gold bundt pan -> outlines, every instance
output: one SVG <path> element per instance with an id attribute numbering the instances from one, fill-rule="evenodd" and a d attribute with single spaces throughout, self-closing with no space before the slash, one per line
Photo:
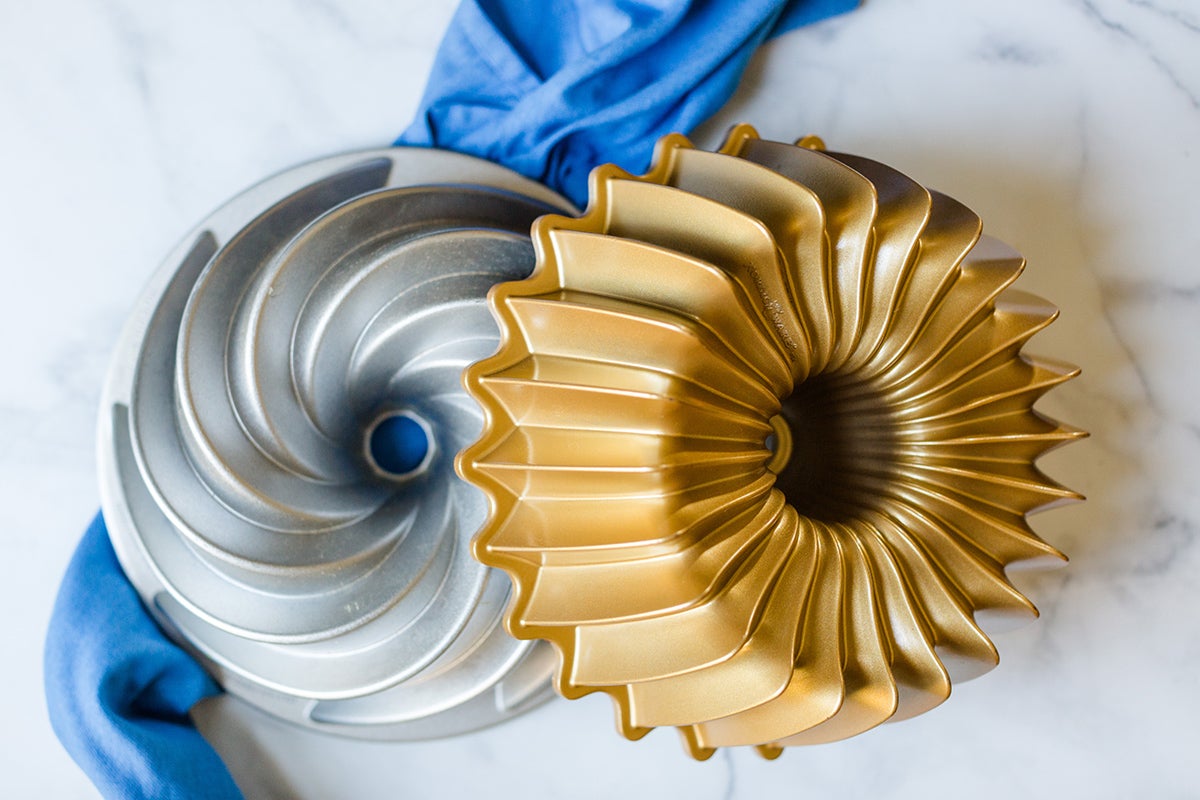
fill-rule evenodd
<path id="1" fill-rule="evenodd" d="M 592 171 L 590 205 L 582 217 L 545 216 L 533 226 L 538 265 L 530 278 L 495 286 L 488 300 L 503 333 L 499 351 L 466 371 L 465 385 L 487 414 L 482 438 L 459 456 L 458 471 L 490 496 L 491 516 L 473 544 L 478 560 L 508 572 L 516 587 L 506 621 L 514 637 L 549 639 L 562 655 L 556 686 L 566 698 L 601 690 L 614 698 L 623 735 L 636 739 L 656 725 L 678 725 L 693 756 L 705 759 L 718 746 L 753 745 L 770 758 L 785 746 L 833 741 L 931 709 L 948 697 L 952 682 L 987 672 L 999 657 L 979 624 L 989 617 L 1036 617 L 1036 609 L 1006 579 L 1005 566 L 1063 556 L 1032 532 L 1025 515 L 1077 495 L 1051 480 L 1033 465 L 1041 453 L 1084 434 L 1033 411 L 1035 400 L 1078 370 L 1021 353 L 1023 343 L 1057 316 L 1049 303 L 1008 288 L 1024 266 L 1016 252 L 986 236 L 972 211 L 875 161 L 824 151 L 818 139 L 791 145 L 761 140 L 750 126 L 738 126 L 718 153 L 699 151 L 678 134 L 660 140 L 650 172 L 636 177 L 608 164 Z"/>

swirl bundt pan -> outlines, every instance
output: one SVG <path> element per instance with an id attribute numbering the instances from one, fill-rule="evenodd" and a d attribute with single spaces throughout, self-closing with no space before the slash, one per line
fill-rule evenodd
<path id="1" fill-rule="evenodd" d="M 562 656 L 555 685 L 567 698 L 601 690 L 615 699 L 621 732 L 634 739 L 656 726 L 678 726 L 692 755 L 705 759 L 717 746 L 752 745 L 771 758 L 786 746 L 834 741 L 927 711 L 947 699 L 953 681 L 976 677 L 999 661 L 985 628 L 1037 615 L 1033 605 L 1006 580 L 1005 568 L 1064 559 L 1030 529 L 1025 515 L 1077 497 L 1034 466 L 1041 454 L 1082 434 L 1033 410 L 1037 398 L 1078 371 L 1022 352 L 1023 344 L 1057 315 L 1046 301 L 1008 288 L 1024 267 L 1014 250 L 982 234 L 980 220 L 967 208 L 872 160 L 824 151 L 818 139 L 791 145 L 766 141 L 739 125 L 718 153 L 699 151 L 677 134 L 661 140 L 650 172 L 634 177 L 611 165 L 593 171 L 589 207 L 583 217 L 545 216 L 533 225 L 537 264 L 531 277 L 495 287 L 488 300 L 502 333 L 498 352 L 468 369 L 464 383 L 486 412 L 483 434 L 459 456 L 458 472 L 490 497 L 491 513 L 473 548 L 479 561 L 507 572 L 515 586 L 505 625 L 519 639 L 548 639 Z"/>
<path id="2" fill-rule="evenodd" d="M 445 152 L 398 148 L 336 156 L 287 171 L 235 198 L 200 224 L 170 256 L 149 286 L 123 334 L 105 392 L 99 441 L 103 510 L 118 557 L 149 608 L 169 632 L 201 658 L 228 690 L 285 719 L 336 733 L 369 738 L 424 738 L 461 732 L 499 721 L 549 696 L 555 655 L 548 646 L 513 640 L 500 623 L 511 586 L 505 576 L 472 560 L 468 543 L 486 517 L 486 497 L 454 475 L 454 453 L 480 435 L 481 412 L 461 386 L 462 369 L 495 349 L 499 334 L 485 305 L 485 292 L 498 281 L 525 278 L 535 264 L 529 225 L 548 211 L 572 212 L 570 204 L 544 187 L 485 161 Z"/>

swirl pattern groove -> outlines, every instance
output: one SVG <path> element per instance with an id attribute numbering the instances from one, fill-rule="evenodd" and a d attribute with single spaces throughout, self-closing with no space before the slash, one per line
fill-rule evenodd
<path id="1" fill-rule="evenodd" d="M 601 691 L 615 699 L 622 734 L 635 739 L 657 726 L 678 726 L 693 757 L 706 758 L 721 746 L 752 745 L 771 758 L 788 746 L 833 741 L 929 710 L 948 697 L 952 681 L 974 678 L 999 662 L 987 629 L 1036 616 L 1036 609 L 1007 581 L 1006 567 L 1065 560 L 1031 530 L 1026 515 L 1078 497 L 1034 466 L 1040 454 L 1085 434 L 1032 409 L 1043 393 L 1078 373 L 1072 366 L 1023 354 L 1024 343 L 1057 315 L 1046 301 L 1009 288 L 1025 265 L 1019 254 L 983 233 L 979 219 L 961 204 L 867 158 L 826 152 L 818 139 L 791 145 L 761 140 L 750 126 L 737 126 L 718 153 L 697 150 L 681 135 L 661 139 L 650 171 L 635 177 L 609 164 L 592 172 L 590 204 L 583 217 L 544 216 L 533 227 L 538 264 L 530 278 L 500 285 L 488 297 L 502 334 L 499 351 L 468 369 L 465 385 L 486 411 L 483 435 L 459 456 L 458 472 L 490 496 L 492 513 L 473 546 L 478 560 L 508 572 L 515 588 L 505 625 L 517 638 L 549 640 L 562 656 L 555 686 L 568 698 Z"/>

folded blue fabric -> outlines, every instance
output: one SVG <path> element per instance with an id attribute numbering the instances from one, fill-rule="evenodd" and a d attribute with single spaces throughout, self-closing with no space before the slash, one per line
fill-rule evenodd
<path id="1" fill-rule="evenodd" d="M 582 205 L 586 198 L 586 176 L 593 166 L 610 161 L 639 172 L 646 166 L 657 138 L 672 131 L 689 131 L 719 108 L 733 91 L 752 52 L 767 36 L 855 7 L 858 0 L 554 0 L 532 3 L 521 0 L 463 0 L 440 48 L 417 119 L 396 143 L 453 149 L 491 159 L 556 188 Z M 50 719 L 60 740 L 105 796 L 125 798 L 237 798 L 241 795 L 221 760 L 190 723 L 188 711 L 195 702 L 220 691 L 199 665 L 158 630 L 119 567 L 100 516 L 85 534 L 62 582 L 45 644 L 45 680 Z"/>
<path id="2" fill-rule="evenodd" d="M 46 644 L 44 667 L 51 722 L 60 740 L 106 797 L 137 798 L 235 798 L 241 795 L 222 761 L 193 726 L 187 712 L 198 701 L 221 691 L 196 661 L 162 634 L 121 570 L 101 517 L 97 515 L 84 535 L 68 567 L 55 605 Z"/>
<path id="3" fill-rule="evenodd" d="M 673 131 L 688 132 L 713 114 L 732 94 L 752 52 L 768 35 L 854 8 L 858 0 L 712 0 L 703 3 L 674 0 L 561 0 L 532 3 L 509 0 L 463 0 L 439 51 L 418 117 L 396 143 L 448 148 L 493 160 L 560 191 L 581 206 L 586 201 L 588 172 L 596 165 L 609 162 L 639 172 L 647 165 L 656 139 Z"/>

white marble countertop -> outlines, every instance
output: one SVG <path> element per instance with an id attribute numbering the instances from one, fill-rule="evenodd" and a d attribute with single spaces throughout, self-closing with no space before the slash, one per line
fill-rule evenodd
<path id="1" fill-rule="evenodd" d="M 868 0 L 861 11 L 780 37 L 762 49 L 730 105 L 698 137 L 711 146 L 731 122 L 747 120 L 774 139 L 816 132 L 835 148 L 880 159 L 972 206 L 991 233 L 1018 247 L 1030 264 L 1019 285 L 1059 304 L 1063 316 L 1029 348 L 1082 365 L 1084 375 L 1048 397 L 1044 410 L 1092 432 L 1092 439 L 1045 458 L 1046 470 L 1091 499 L 1035 518 L 1037 531 L 1072 557 L 1069 568 L 1020 578 L 1043 614 L 1039 622 L 997 638 L 1002 665 L 926 716 L 831 745 L 790 751 L 776 763 L 727 750 L 703 765 L 687 760 L 670 730 L 630 744 L 617 736 L 605 698 L 560 701 L 485 733 L 419 745 L 361 745 L 259 733 L 226 721 L 226 750 L 239 753 L 238 774 L 254 796 L 272 796 L 267 783 L 285 781 L 274 796 L 539 797 L 1180 797 L 1200 794 L 1192 766 L 1200 701 L 1200 541 L 1200 377 L 1195 350 L 1200 338 L 1200 8 L 1191 0 L 1018 0 L 1011 3 Z M 3 717 L 0 723 L 0 794 L 9 797 L 94 797 L 94 791 L 51 735 L 41 691 L 41 645 L 56 586 L 77 538 L 98 505 L 92 441 L 99 389 L 121 323 L 161 256 L 194 221 L 243 186 L 293 163 L 333 152 L 387 143 L 409 122 L 452 5 L 436 0 L 171 4 L 136 0 L 60 0 L 0 6 L 0 531 Z M 281 779 L 280 758 L 296 765 Z"/>

